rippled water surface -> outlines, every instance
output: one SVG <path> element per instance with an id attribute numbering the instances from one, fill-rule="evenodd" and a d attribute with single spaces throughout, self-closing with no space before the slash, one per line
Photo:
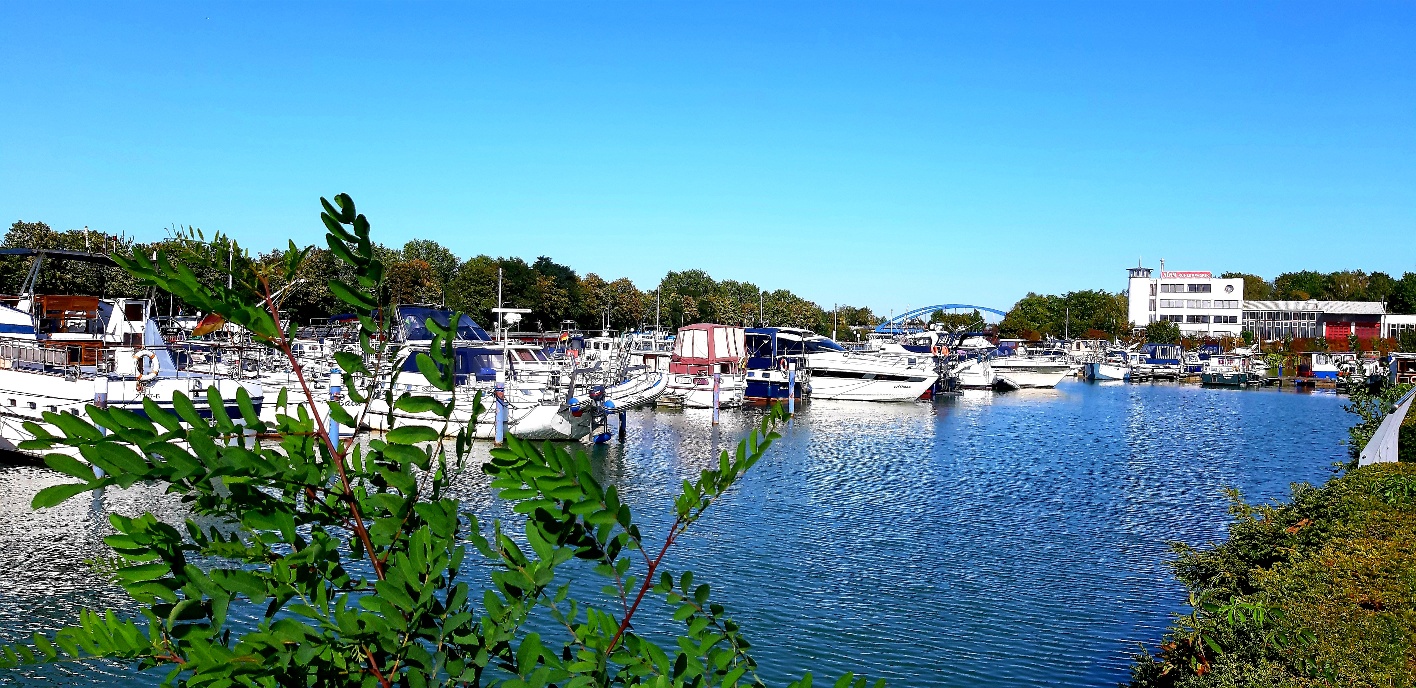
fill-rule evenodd
<path id="1" fill-rule="evenodd" d="M 1128 656 L 1141 643 L 1154 643 L 1184 597 L 1165 565 L 1171 540 L 1200 544 L 1223 537 L 1227 487 L 1239 487 L 1251 501 L 1285 497 L 1292 481 L 1321 482 L 1343 455 L 1347 417 L 1333 394 L 1201 389 L 1193 386 L 1068 383 L 1055 390 L 973 394 L 930 404 L 882 405 L 816 401 L 803 409 L 780 442 L 670 557 L 674 569 L 692 568 L 743 625 L 769 682 L 776 684 L 810 669 L 820 679 L 849 669 L 910 686 L 1112 686 L 1125 679 Z M 132 609 L 123 596 L 83 562 L 102 553 L 107 512 L 180 515 L 180 508 L 155 487 L 77 498 L 58 508 L 34 514 L 26 506 L 37 489 L 67 479 L 40 469 L 13 465 L 0 469 L 0 635 L 8 639 L 72 621 L 80 607 Z M 706 411 L 631 413 L 627 443 L 592 450 L 607 479 L 619 485 L 650 533 L 662 532 L 674 486 L 739 439 L 754 415 L 724 413 L 725 424 L 713 429 Z M 149 685 L 158 681 L 115 665 L 89 664 L 0 674 L 0 685 Z M 458 489 L 469 508 L 489 516 L 507 514 L 479 478 L 469 477 Z"/>

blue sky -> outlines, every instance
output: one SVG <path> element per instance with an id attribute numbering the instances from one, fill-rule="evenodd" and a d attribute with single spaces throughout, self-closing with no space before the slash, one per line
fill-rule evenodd
<path id="1" fill-rule="evenodd" d="M 321 242 L 317 196 L 350 192 L 388 245 L 415 237 L 437 239 L 461 255 L 549 255 L 585 273 L 627 277 L 650 289 L 667 269 L 704 268 L 715 276 L 793 290 L 827 307 L 837 302 L 891 309 L 954 301 L 1006 308 L 1025 292 L 1123 287 L 1125 266 L 1164 258 L 1172 269 L 1242 270 L 1267 275 L 1300 268 L 1416 271 L 1416 3 L 891 3 L 291 3 L 2 3 L 0 20 L 0 220 L 43 220 L 60 229 L 85 226 L 152 240 L 176 223 L 223 231 L 254 247 Z"/>

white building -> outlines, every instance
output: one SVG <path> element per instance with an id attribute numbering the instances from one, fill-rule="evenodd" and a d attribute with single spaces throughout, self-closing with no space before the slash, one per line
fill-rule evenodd
<path id="1" fill-rule="evenodd" d="M 1386 338 L 1399 339 L 1403 333 L 1416 331 L 1416 315 L 1396 314 L 1387 314 L 1383 316 L 1382 325 L 1382 336 Z"/>
<path id="2" fill-rule="evenodd" d="M 1147 267 L 1129 268 L 1129 319 L 1134 327 L 1144 327 L 1153 322 L 1168 320 L 1177 324 L 1183 335 L 1205 337 L 1239 336 L 1242 330 L 1242 311 L 1244 299 L 1243 278 L 1215 278 L 1211 272 L 1189 271 L 1161 271 L 1158 279 L 1152 277 L 1153 271 Z"/>

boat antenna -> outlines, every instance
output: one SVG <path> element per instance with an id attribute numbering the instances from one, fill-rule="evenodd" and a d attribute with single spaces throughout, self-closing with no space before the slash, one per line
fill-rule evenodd
<path id="1" fill-rule="evenodd" d="M 759 326 L 765 327 L 766 325 L 764 311 L 764 295 L 763 291 L 759 290 Z"/>
<path id="2" fill-rule="evenodd" d="M 660 320 L 660 315 L 661 311 L 660 304 L 660 298 L 661 288 L 656 288 L 655 292 L 656 294 L 656 307 L 655 328 L 656 332 L 661 331 Z"/>
<path id="3" fill-rule="evenodd" d="M 230 291 L 233 286 L 234 256 L 234 244 L 228 236 L 228 277 L 227 290 Z"/>
<path id="4" fill-rule="evenodd" d="M 498 269 L 498 292 L 497 307 L 499 312 L 497 314 L 497 328 L 499 336 L 505 344 L 506 339 L 505 334 L 504 322 L 505 314 L 500 310 L 504 307 L 503 302 L 503 268 L 499 264 Z"/>

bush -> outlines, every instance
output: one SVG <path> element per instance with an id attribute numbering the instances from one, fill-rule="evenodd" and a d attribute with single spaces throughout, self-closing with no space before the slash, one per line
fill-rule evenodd
<path id="1" fill-rule="evenodd" d="M 1331 480 L 1321 488 L 1298 484 L 1287 504 L 1256 506 L 1245 504 L 1235 493 L 1228 541 L 1204 550 L 1177 545 L 1176 576 L 1190 591 L 1191 612 L 1176 621 L 1154 655 L 1148 649 L 1135 658 L 1131 687 L 1312 686 L 1411 685 L 1416 682 L 1416 665 L 1409 660 L 1416 651 L 1416 481 L 1416 466 L 1402 463 L 1363 467 Z"/>
<path id="2" fill-rule="evenodd" d="M 455 392 L 454 333 L 428 319 L 434 338 L 427 352 L 416 353 L 415 365 L 440 394 L 393 396 L 403 355 L 387 349 L 384 269 L 370 239 L 368 222 L 344 194 L 323 205 L 329 251 L 352 268 L 353 281 L 329 280 L 329 289 L 359 315 L 362 353 L 336 354 L 351 401 L 364 406 L 358 417 L 336 403 L 328 411 L 342 426 L 359 427 L 375 393 L 387 404 L 389 432 L 360 444 L 331 437 L 317 407 L 277 399 L 278 423 L 263 424 L 244 390 L 233 400 L 241 415 L 233 419 L 213 386 L 206 394 L 212 418 L 203 418 L 190 398 L 177 394 L 173 416 L 148 399 L 143 416 L 121 408 L 87 408 L 87 417 L 45 413 L 46 425 L 28 423 L 30 450 L 70 447 L 89 463 L 55 452 L 45 462 L 79 481 L 45 488 L 32 501 L 35 509 L 55 505 L 83 492 L 159 480 L 188 505 L 194 516 L 175 526 L 148 515 L 109 518 L 117 533 L 104 541 L 119 555 L 114 577 L 143 610 L 137 621 L 86 610 L 75 625 L 4 651 L 0 666 L 106 657 L 167 672 L 168 684 L 199 686 L 456 686 L 761 685 L 747 639 L 692 571 L 669 572 L 664 555 L 771 445 L 786 414 L 776 406 L 749 436 L 681 488 L 671 526 L 652 543 L 613 486 L 601 486 L 585 453 L 510 439 L 481 468 L 517 515 L 513 523 L 481 523 L 446 494 L 455 473 L 464 470 L 481 396 L 461 400 Z M 228 290 L 200 279 L 186 266 L 136 251 L 116 259 L 138 278 L 245 328 L 300 370 L 288 328 L 271 296 L 269 274 L 253 271 Z M 669 645 L 638 634 L 632 622 L 646 599 L 680 625 Z M 601 597 L 573 598 L 566 564 L 578 558 L 607 584 Z M 263 610 L 253 628 L 232 628 L 227 616 L 234 604 Z M 441 428 L 395 424 L 392 408 L 436 417 Z M 252 448 L 235 440 L 251 429 L 279 438 Z M 291 246 L 284 267 L 287 280 L 308 253 Z M 555 631 L 544 635 L 526 629 L 536 619 Z M 846 675 L 836 685 L 862 687 L 866 681 Z"/>

